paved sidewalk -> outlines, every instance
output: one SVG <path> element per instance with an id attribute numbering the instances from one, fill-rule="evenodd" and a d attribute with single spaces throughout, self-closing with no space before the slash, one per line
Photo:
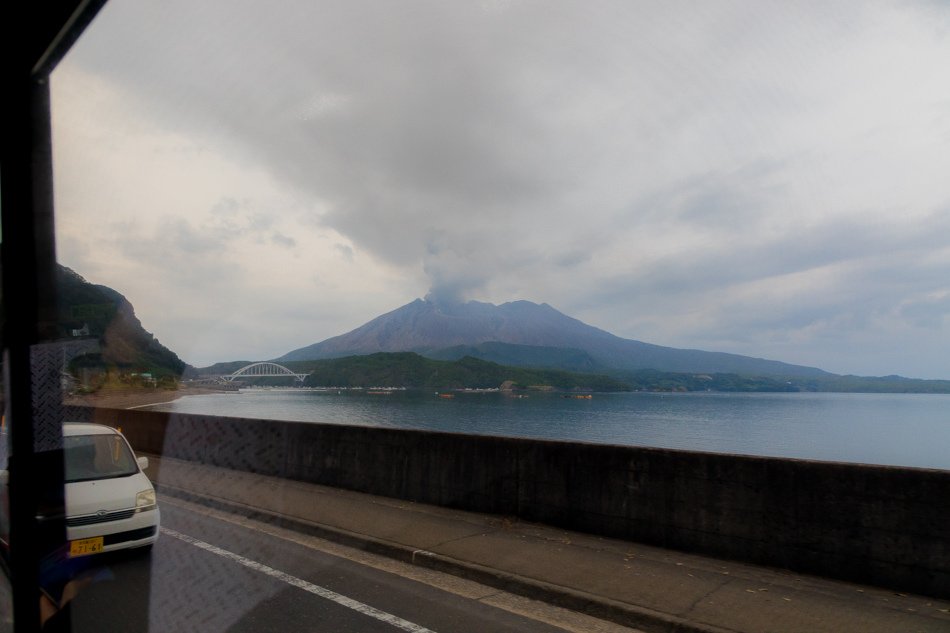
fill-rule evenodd
<path id="1" fill-rule="evenodd" d="M 208 466 L 151 455 L 148 473 L 162 494 L 185 498 L 460 576 L 645 631 L 840 632 L 950 632 L 950 602 L 763 567 L 693 555 L 627 542 L 597 537 L 503 517 L 464 512 Z"/>

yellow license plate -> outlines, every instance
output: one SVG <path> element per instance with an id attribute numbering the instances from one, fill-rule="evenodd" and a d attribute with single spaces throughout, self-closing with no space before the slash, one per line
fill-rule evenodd
<path id="1" fill-rule="evenodd" d="M 70 557 L 77 557 L 103 552 L 103 536 L 81 539 L 70 541 Z"/>

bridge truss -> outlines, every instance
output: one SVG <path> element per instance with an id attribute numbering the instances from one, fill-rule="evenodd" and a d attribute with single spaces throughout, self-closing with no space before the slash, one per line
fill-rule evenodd
<path id="1" fill-rule="evenodd" d="M 246 366 L 229 375 L 221 376 L 224 380 L 231 382 L 239 378 L 276 377 L 280 377 L 289 376 L 302 383 L 309 374 L 296 373 L 285 367 L 276 363 L 270 362 L 257 362 Z"/>

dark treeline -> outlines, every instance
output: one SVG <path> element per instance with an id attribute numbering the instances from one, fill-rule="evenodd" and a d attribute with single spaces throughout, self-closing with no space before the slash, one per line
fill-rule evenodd
<path id="1" fill-rule="evenodd" d="M 410 352 L 398 353 L 382 353 L 316 361 L 287 362 L 288 368 L 301 373 L 310 372 L 306 382 L 307 386 L 346 387 L 367 387 L 376 386 L 443 389 L 472 388 L 497 388 L 506 382 L 514 383 L 513 388 L 518 389 L 546 386 L 565 391 L 629 391 L 631 386 L 621 381 L 604 375 L 574 373 L 566 371 L 510 367 L 469 357 L 453 361 L 432 360 Z"/>
<path id="2" fill-rule="evenodd" d="M 513 389 L 529 389 L 543 386 L 562 391 L 632 391 L 691 392 L 704 391 L 729 392 L 828 392 L 903 393 L 950 393 L 950 381 L 910 379 L 896 376 L 880 377 L 830 376 L 817 378 L 766 376 L 747 376 L 729 373 L 682 373 L 647 370 L 595 374 L 569 371 L 508 366 L 471 357 L 451 361 L 430 359 L 411 352 L 381 353 L 322 360 L 281 363 L 295 372 L 310 374 L 304 384 L 313 387 L 402 387 L 412 389 L 498 388 L 505 382 L 513 383 Z M 186 372 L 186 377 L 233 373 L 251 361 L 233 361 Z M 290 378 L 244 378 L 245 384 L 266 385 L 298 385 Z"/>

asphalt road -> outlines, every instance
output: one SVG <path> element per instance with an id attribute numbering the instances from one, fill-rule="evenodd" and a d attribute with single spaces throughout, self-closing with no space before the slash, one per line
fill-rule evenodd
<path id="1" fill-rule="evenodd" d="M 278 528 L 235 519 L 166 497 L 161 499 L 163 532 L 150 555 L 103 556 L 96 580 L 84 588 L 71 605 L 73 632 L 106 633 L 111 631 L 292 632 L 297 631 L 370 632 L 513 632 L 614 631 L 627 630 L 610 625 L 464 581 L 394 563 L 374 561 L 372 556 L 335 551 L 333 544 L 283 533 Z"/>

